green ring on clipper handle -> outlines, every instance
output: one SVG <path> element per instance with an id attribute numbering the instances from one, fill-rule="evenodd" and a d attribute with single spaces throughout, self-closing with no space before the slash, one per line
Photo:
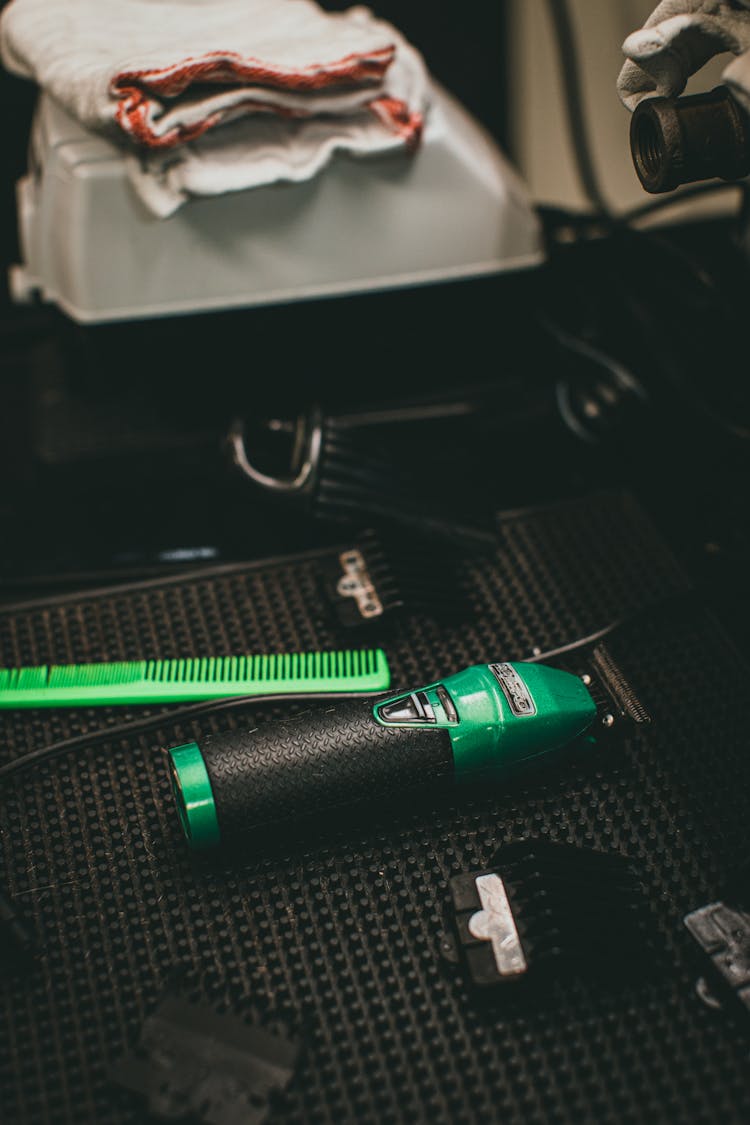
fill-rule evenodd
<path id="1" fill-rule="evenodd" d="M 210 781 L 201 752 L 195 742 L 173 748 L 169 752 L 172 785 L 181 825 L 191 847 L 197 850 L 219 845 L 220 835 L 215 804 Z"/>

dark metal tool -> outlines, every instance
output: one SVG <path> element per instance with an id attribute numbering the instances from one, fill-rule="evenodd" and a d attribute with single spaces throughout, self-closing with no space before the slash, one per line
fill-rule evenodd
<path id="1" fill-rule="evenodd" d="M 269 1102 L 275 1092 L 283 1090 L 292 1078 L 299 1054 L 299 1044 L 286 1036 L 258 1025 L 237 1012 L 216 1010 L 206 1002 L 198 1002 L 176 995 L 166 997 L 143 1025 L 139 1041 L 133 1049 L 117 1061 L 109 1074 L 116 1084 L 135 1093 L 145 1100 L 150 1117 L 158 1120 L 202 1122 L 206 1125 L 261 1125 L 269 1113 Z"/>
<path id="2" fill-rule="evenodd" d="M 720 86 L 709 92 L 677 98 L 653 97 L 642 100 L 633 112 L 630 128 L 630 147 L 635 169 L 645 191 L 656 194 L 671 191 L 681 185 L 718 177 L 728 181 L 737 180 L 750 174 L 750 119 L 725 86 Z"/>

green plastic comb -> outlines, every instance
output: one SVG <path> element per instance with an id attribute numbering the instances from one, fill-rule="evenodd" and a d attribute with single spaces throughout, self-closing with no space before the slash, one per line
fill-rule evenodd
<path id="1" fill-rule="evenodd" d="M 385 653 L 380 648 L 276 655 L 253 655 L 110 663 L 44 666 L 0 670 L 0 709 L 184 702 L 248 695 L 368 692 L 389 689 L 390 671 Z"/>

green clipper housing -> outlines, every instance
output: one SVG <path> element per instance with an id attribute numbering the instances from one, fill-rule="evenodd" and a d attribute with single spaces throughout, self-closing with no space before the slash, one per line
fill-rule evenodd
<path id="1" fill-rule="evenodd" d="M 168 751 L 173 788 L 183 830 L 193 849 L 209 847 L 254 832 L 356 804 L 383 799 L 441 782 L 495 780 L 530 762 L 571 744 L 591 726 L 598 709 L 583 680 L 571 673 L 533 663 L 478 664 L 426 687 L 376 699 L 345 702 L 245 731 L 230 731 Z"/>

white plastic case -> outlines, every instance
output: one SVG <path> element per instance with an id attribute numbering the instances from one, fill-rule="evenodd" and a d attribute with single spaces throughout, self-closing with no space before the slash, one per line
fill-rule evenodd
<path id="1" fill-rule="evenodd" d="M 434 100 L 419 152 L 362 159 L 338 156 L 316 179 L 304 184 L 280 184 L 191 201 L 167 220 L 149 216 L 128 182 L 122 150 L 113 142 L 86 130 L 45 94 L 40 97 L 31 142 L 30 172 L 18 183 L 18 213 L 23 263 L 13 268 L 10 285 L 17 300 L 29 299 L 36 292 L 59 305 L 74 321 L 92 323 L 213 310 L 473 277 L 535 265 L 542 259 L 538 222 L 522 182 L 487 133 L 449 94 L 434 86 Z"/>

